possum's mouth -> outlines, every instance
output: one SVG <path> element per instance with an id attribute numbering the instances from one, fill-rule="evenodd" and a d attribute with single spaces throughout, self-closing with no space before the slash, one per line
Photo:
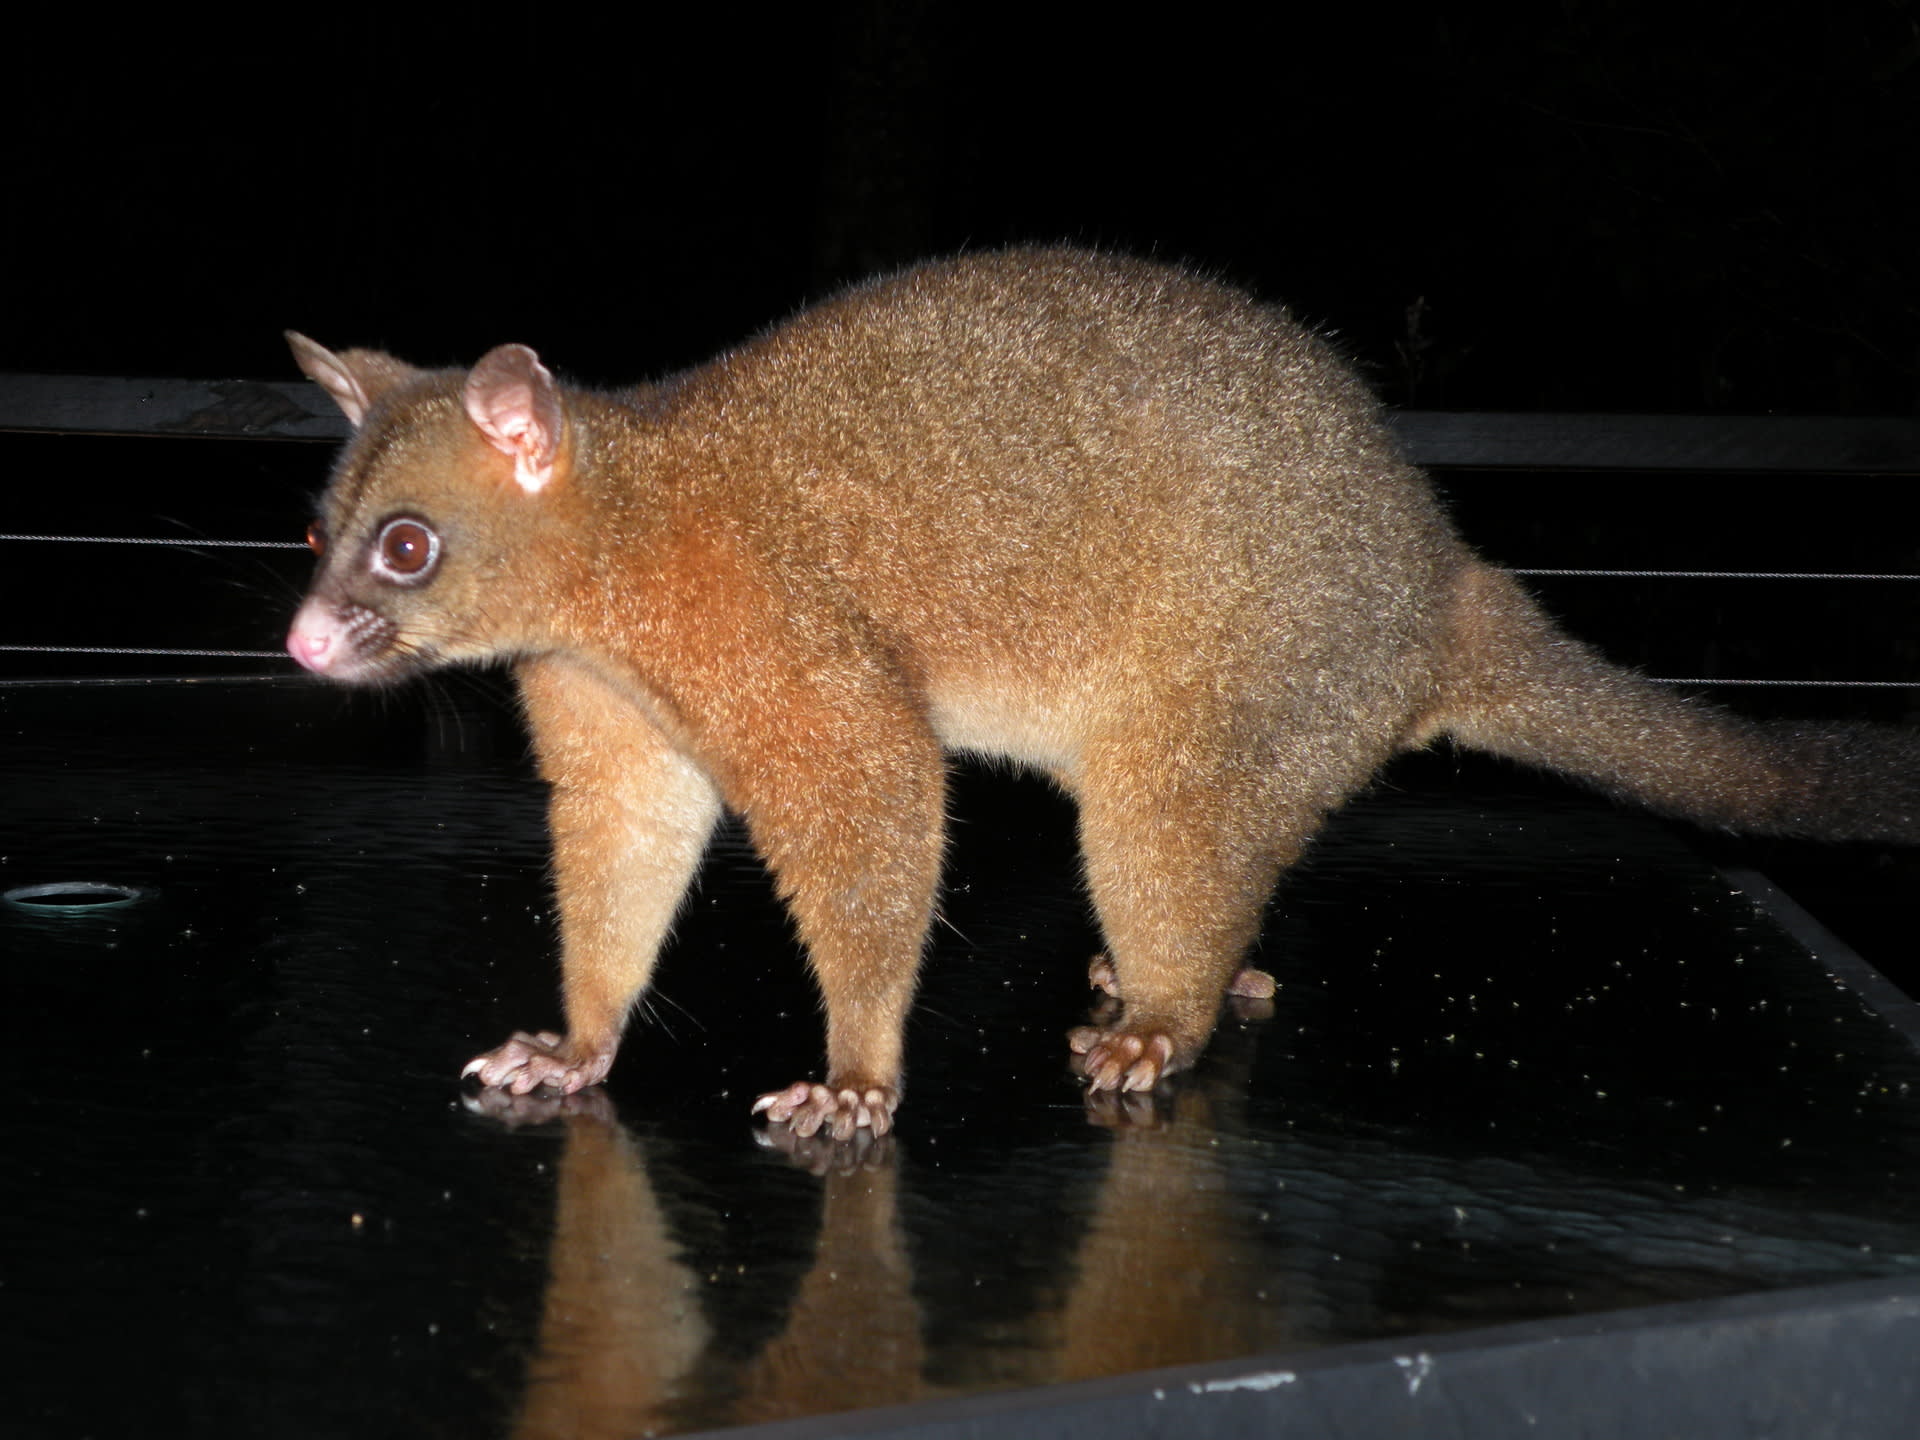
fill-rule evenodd
<path id="1" fill-rule="evenodd" d="M 335 604 L 310 596 L 294 619 L 286 641 L 289 654 L 307 670 L 329 679 L 349 683 L 374 682 L 433 663 L 432 647 L 402 639 L 400 623 L 370 607 L 356 603 Z"/>

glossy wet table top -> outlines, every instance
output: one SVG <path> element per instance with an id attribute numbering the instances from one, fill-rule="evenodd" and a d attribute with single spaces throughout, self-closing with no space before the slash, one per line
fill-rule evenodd
<path id="1" fill-rule="evenodd" d="M 786 923 L 740 833 L 723 834 L 609 1086 L 568 1103 L 487 1101 L 454 1079 L 468 1055 L 557 1016 L 541 800 L 510 722 L 456 683 L 384 701 L 296 685 L 0 688 L 0 889 L 0 972 L 14 1045 L 0 1196 L 8 1238 L 0 1306 L 18 1375 L 8 1409 L 25 1434 L 640 1436 L 991 1393 L 1244 1357 L 1293 1356 L 1509 1324 L 1920 1273 L 1920 1068 L 1906 1039 L 1661 825 L 1584 799 L 1504 794 L 1455 779 L 1449 761 L 1413 766 L 1344 814 L 1282 892 L 1257 960 L 1281 982 L 1276 1003 L 1230 1014 L 1201 1069 L 1153 1100 L 1089 1110 L 1067 1068 L 1064 1032 L 1084 1017 L 1094 934 L 1076 882 L 1070 813 L 1040 784 L 965 771 L 955 786 L 950 884 L 909 1040 L 909 1084 L 897 1141 L 857 1152 L 771 1147 L 746 1111 L 752 1095 L 817 1069 L 820 1018 Z M 77 881 L 122 887 L 117 904 L 64 904 L 31 888 Z"/>

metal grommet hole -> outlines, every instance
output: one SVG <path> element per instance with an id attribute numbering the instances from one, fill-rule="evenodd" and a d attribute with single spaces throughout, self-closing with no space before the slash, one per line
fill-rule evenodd
<path id="1" fill-rule="evenodd" d="M 70 881 L 15 887 L 0 894 L 0 899 L 18 908 L 42 914 L 91 913 L 130 906 L 143 898 L 147 892 L 137 887 L 107 883 Z"/>

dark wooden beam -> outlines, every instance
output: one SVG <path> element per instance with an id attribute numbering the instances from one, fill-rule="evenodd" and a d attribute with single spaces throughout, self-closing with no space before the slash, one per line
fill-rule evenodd
<path id="1" fill-rule="evenodd" d="M 1593 470 L 1689 472 L 1920 474 L 1920 418 L 1892 417 L 1633 415 L 1491 412 L 1389 411 L 1388 421 L 1414 463 L 1448 469 Z M 319 388 L 305 381 L 200 380 L 0 374 L 0 430 L 161 437 L 221 437 L 338 442 L 349 433 L 345 421 Z"/>
<path id="2" fill-rule="evenodd" d="M 1920 418 L 1891 417 L 1646 415 L 1407 411 L 1390 413 L 1389 421 L 1410 457 L 1423 466 L 1446 468 L 1727 472 L 1920 474 Z"/>
<path id="3" fill-rule="evenodd" d="M 202 380 L 13 374 L 0 376 L 0 430 L 79 434 L 197 438 L 242 438 L 338 442 L 350 432 L 343 416 L 319 387 L 305 381 Z"/>

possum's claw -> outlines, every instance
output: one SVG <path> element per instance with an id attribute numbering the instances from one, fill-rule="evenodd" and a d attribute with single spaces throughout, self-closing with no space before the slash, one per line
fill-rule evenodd
<path id="1" fill-rule="evenodd" d="M 1075 1065 L 1084 1077 L 1090 1091 L 1150 1091 L 1174 1066 L 1175 1045 L 1166 1033 L 1152 1032 L 1145 1035 L 1090 1027 L 1079 1027 L 1068 1034 L 1069 1045 L 1076 1055 Z"/>
<path id="2" fill-rule="evenodd" d="M 515 1095 L 526 1095 L 543 1086 L 563 1094 L 571 1094 L 602 1081 L 612 1066 L 613 1050 L 577 1053 L 569 1041 L 554 1032 L 517 1032 L 504 1044 L 471 1060 L 461 1071 L 462 1078 L 477 1076 L 483 1086 L 502 1088 Z"/>
<path id="3" fill-rule="evenodd" d="M 785 1089 L 760 1095 L 753 1107 L 753 1114 L 765 1113 L 771 1123 L 788 1125 L 794 1133 L 804 1139 L 824 1130 L 836 1142 L 852 1138 L 858 1129 L 867 1129 L 873 1137 L 885 1136 L 892 1128 L 893 1112 L 899 1102 L 898 1090 L 889 1086 L 836 1087 L 799 1081 Z"/>

